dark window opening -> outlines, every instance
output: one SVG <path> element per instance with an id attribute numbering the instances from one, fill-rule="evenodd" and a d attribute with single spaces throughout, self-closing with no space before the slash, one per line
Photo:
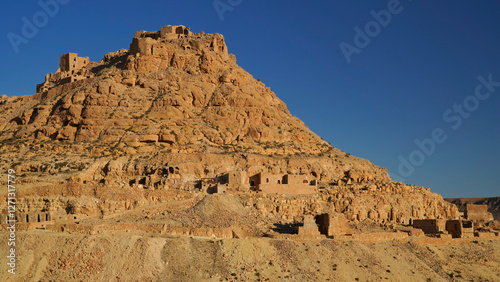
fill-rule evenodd
<path id="1" fill-rule="evenodd" d="M 144 177 L 140 179 L 138 184 L 140 184 L 145 185 L 146 183 L 146 177 Z"/>

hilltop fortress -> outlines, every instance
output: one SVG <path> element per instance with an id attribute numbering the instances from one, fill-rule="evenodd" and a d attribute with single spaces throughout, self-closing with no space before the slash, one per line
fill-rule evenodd
<path id="1" fill-rule="evenodd" d="M 163 27 L 157 32 L 152 32 L 140 31 L 136 32 L 130 47 L 129 54 L 134 55 L 140 54 L 145 56 L 150 55 L 162 55 L 167 51 L 163 49 L 165 43 L 171 40 L 190 37 L 199 38 L 205 33 L 193 34 L 188 28 L 181 25 L 176 26 L 167 26 Z M 59 85 L 65 84 L 94 77 L 94 74 L 91 69 L 85 68 L 89 63 L 89 57 L 80 57 L 75 53 L 68 53 L 60 56 L 59 63 L 59 68 L 54 74 L 50 73 L 45 76 L 45 82 L 36 86 L 36 93 L 45 92 Z M 210 45 L 211 49 L 218 52 L 227 58 L 227 48 L 224 42 L 224 38 L 220 35 L 215 35 Z M 187 44 L 182 47 L 186 49 L 192 49 L 191 45 Z"/>

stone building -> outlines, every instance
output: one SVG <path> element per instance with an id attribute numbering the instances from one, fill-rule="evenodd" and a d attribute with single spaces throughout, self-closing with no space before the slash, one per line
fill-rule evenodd
<path id="1" fill-rule="evenodd" d="M 200 38 L 205 35 L 203 32 L 197 33 L 192 33 L 189 28 L 181 25 L 169 26 L 171 25 L 162 27 L 159 31 L 146 32 L 148 31 L 140 31 L 136 32 L 132 42 L 130 45 L 129 54 L 131 55 L 152 56 L 158 56 L 171 55 L 172 51 L 171 49 L 166 48 L 165 43 L 173 39 L 192 38 Z M 226 61 L 228 58 L 228 51 L 223 36 L 219 34 L 214 34 L 213 39 L 205 45 L 199 42 L 191 41 L 187 41 L 182 47 L 186 50 L 208 50 L 218 52 Z"/>
<path id="2" fill-rule="evenodd" d="M 328 237 L 332 237 L 340 235 L 352 234 L 352 231 L 348 224 L 348 221 L 344 214 L 339 213 L 337 214 L 330 214 L 322 214 L 315 217 L 317 225 L 318 223 L 320 233 L 325 235 Z"/>
<path id="3" fill-rule="evenodd" d="M 472 221 L 455 220 L 435 219 L 413 219 L 413 227 L 420 229 L 426 234 L 434 235 L 441 234 L 448 234 L 453 238 L 466 238 L 474 236 L 474 229 Z"/>
<path id="4" fill-rule="evenodd" d="M 311 175 L 305 174 L 274 174 L 262 172 L 249 178 L 250 186 L 256 188 L 256 190 L 261 191 L 265 193 L 272 194 L 276 193 L 279 194 L 312 194 L 316 193 L 317 189 L 317 181 L 315 177 Z"/>
<path id="5" fill-rule="evenodd" d="M 189 31 L 189 27 L 182 26 L 182 25 L 173 26 L 169 26 L 161 27 L 160 31 L 146 32 L 148 31 L 137 31 L 130 46 L 130 54 L 135 55 L 135 54 L 148 55 L 161 55 L 163 46 L 156 44 L 159 40 L 169 40 L 178 38 L 191 36 L 192 32 Z"/>
<path id="6" fill-rule="evenodd" d="M 418 228 L 423 230 L 425 234 L 433 234 L 446 233 L 446 222 L 448 222 L 444 219 L 414 219 L 413 222 L 413 226 L 414 228 Z"/>
<path id="7" fill-rule="evenodd" d="M 224 189 L 220 189 L 218 185 L 218 179 L 216 178 L 203 178 L 199 180 L 198 181 L 197 187 L 202 191 L 210 194 L 217 193 L 222 193 L 226 191 Z"/>
<path id="8" fill-rule="evenodd" d="M 448 220 L 446 223 L 446 230 L 451 234 L 453 238 L 467 238 L 474 237 L 474 227 L 472 221 L 454 220 Z"/>
<path id="9" fill-rule="evenodd" d="M 75 53 L 68 53 L 60 56 L 59 68 L 57 72 L 70 72 L 73 74 L 74 72 L 79 70 L 86 66 L 89 62 L 89 57 L 80 57 Z"/>
<path id="10" fill-rule="evenodd" d="M 492 214 L 487 211 L 487 205 L 467 204 L 464 216 L 467 220 L 476 221 L 493 221 L 494 219 Z"/>
<path id="11" fill-rule="evenodd" d="M 236 170 L 218 176 L 214 178 L 200 179 L 198 181 L 197 187 L 203 191 L 210 193 L 241 192 L 247 192 L 251 190 L 263 192 L 269 194 L 313 194 L 317 192 L 317 181 L 314 176 L 305 174 L 274 174 L 262 172 L 252 176 L 248 177 L 246 172 L 242 170 Z"/>
<path id="12" fill-rule="evenodd" d="M 89 62 L 89 57 L 80 57 L 75 53 L 68 53 L 60 56 L 59 63 L 59 68 L 54 74 L 50 73 L 45 76 L 45 82 L 36 86 L 37 93 L 48 91 L 50 89 L 59 85 L 70 83 L 72 82 L 89 78 L 93 76 L 90 71 L 84 68 Z"/>

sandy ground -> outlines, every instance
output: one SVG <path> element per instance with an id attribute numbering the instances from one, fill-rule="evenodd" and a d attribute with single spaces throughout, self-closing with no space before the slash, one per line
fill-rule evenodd
<path id="1" fill-rule="evenodd" d="M 378 281 L 387 279 L 393 281 L 500 281 L 500 240 L 458 240 L 450 244 L 443 244 L 438 240 L 411 239 L 402 241 L 389 241 L 371 244 L 349 241 L 345 242 L 330 240 L 304 241 L 280 240 L 268 238 L 234 239 L 218 239 L 186 236 L 172 237 L 126 232 L 89 235 L 60 233 L 37 230 L 17 233 L 17 263 L 15 276 L 7 272 L 7 232 L 0 232 L 0 244 L 5 255 L 0 255 L 0 281 L 302 281 Z"/>

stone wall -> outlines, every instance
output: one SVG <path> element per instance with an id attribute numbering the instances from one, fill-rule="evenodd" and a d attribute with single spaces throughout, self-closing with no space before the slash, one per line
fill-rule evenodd
<path id="1" fill-rule="evenodd" d="M 104 224 L 92 225 L 68 223 L 64 224 L 58 223 L 60 224 L 48 224 L 45 229 L 56 232 L 69 232 L 92 233 L 108 233 L 126 231 L 139 231 L 147 233 L 153 233 L 175 235 L 177 235 L 211 237 L 222 238 L 234 238 L 233 228 L 205 228 L 181 227 L 155 223 L 122 223 Z M 235 232 L 239 234 L 239 238 L 245 237 L 240 229 L 236 227 Z"/>
<path id="2" fill-rule="evenodd" d="M 310 175 L 306 174 L 276 174 L 265 172 L 261 172 L 249 178 L 250 185 L 255 186 L 257 190 L 267 194 L 313 194 L 317 192 L 316 179 Z"/>
<path id="3" fill-rule="evenodd" d="M 472 223 L 471 221 L 453 220 L 448 220 L 446 223 L 446 230 L 451 234 L 453 238 L 460 238 L 473 237 L 474 232 L 474 228 Z"/>
<path id="4" fill-rule="evenodd" d="M 349 227 L 347 218 L 342 214 L 337 213 L 335 214 L 323 214 L 316 216 L 316 222 L 318 223 L 321 234 L 331 237 L 338 235 L 352 234 L 353 230 Z"/>
<path id="5" fill-rule="evenodd" d="M 465 213 L 464 215 L 466 219 L 476 221 L 491 221 L 494 219 L 493 218 L 492 214 L 487 211 L 488 206 L 486 205 L 467 204 Z"/>
<path id="6" fill-rule="evenodd" d="M 446 220 L 431 219 L 427 219 L 421 220 L 417 219 L 413 220 L 413 226 L 414 228 L 418 228 L 423 230 L 425 234 L 434 234 L 439 233 L 446 232 Z"/>

